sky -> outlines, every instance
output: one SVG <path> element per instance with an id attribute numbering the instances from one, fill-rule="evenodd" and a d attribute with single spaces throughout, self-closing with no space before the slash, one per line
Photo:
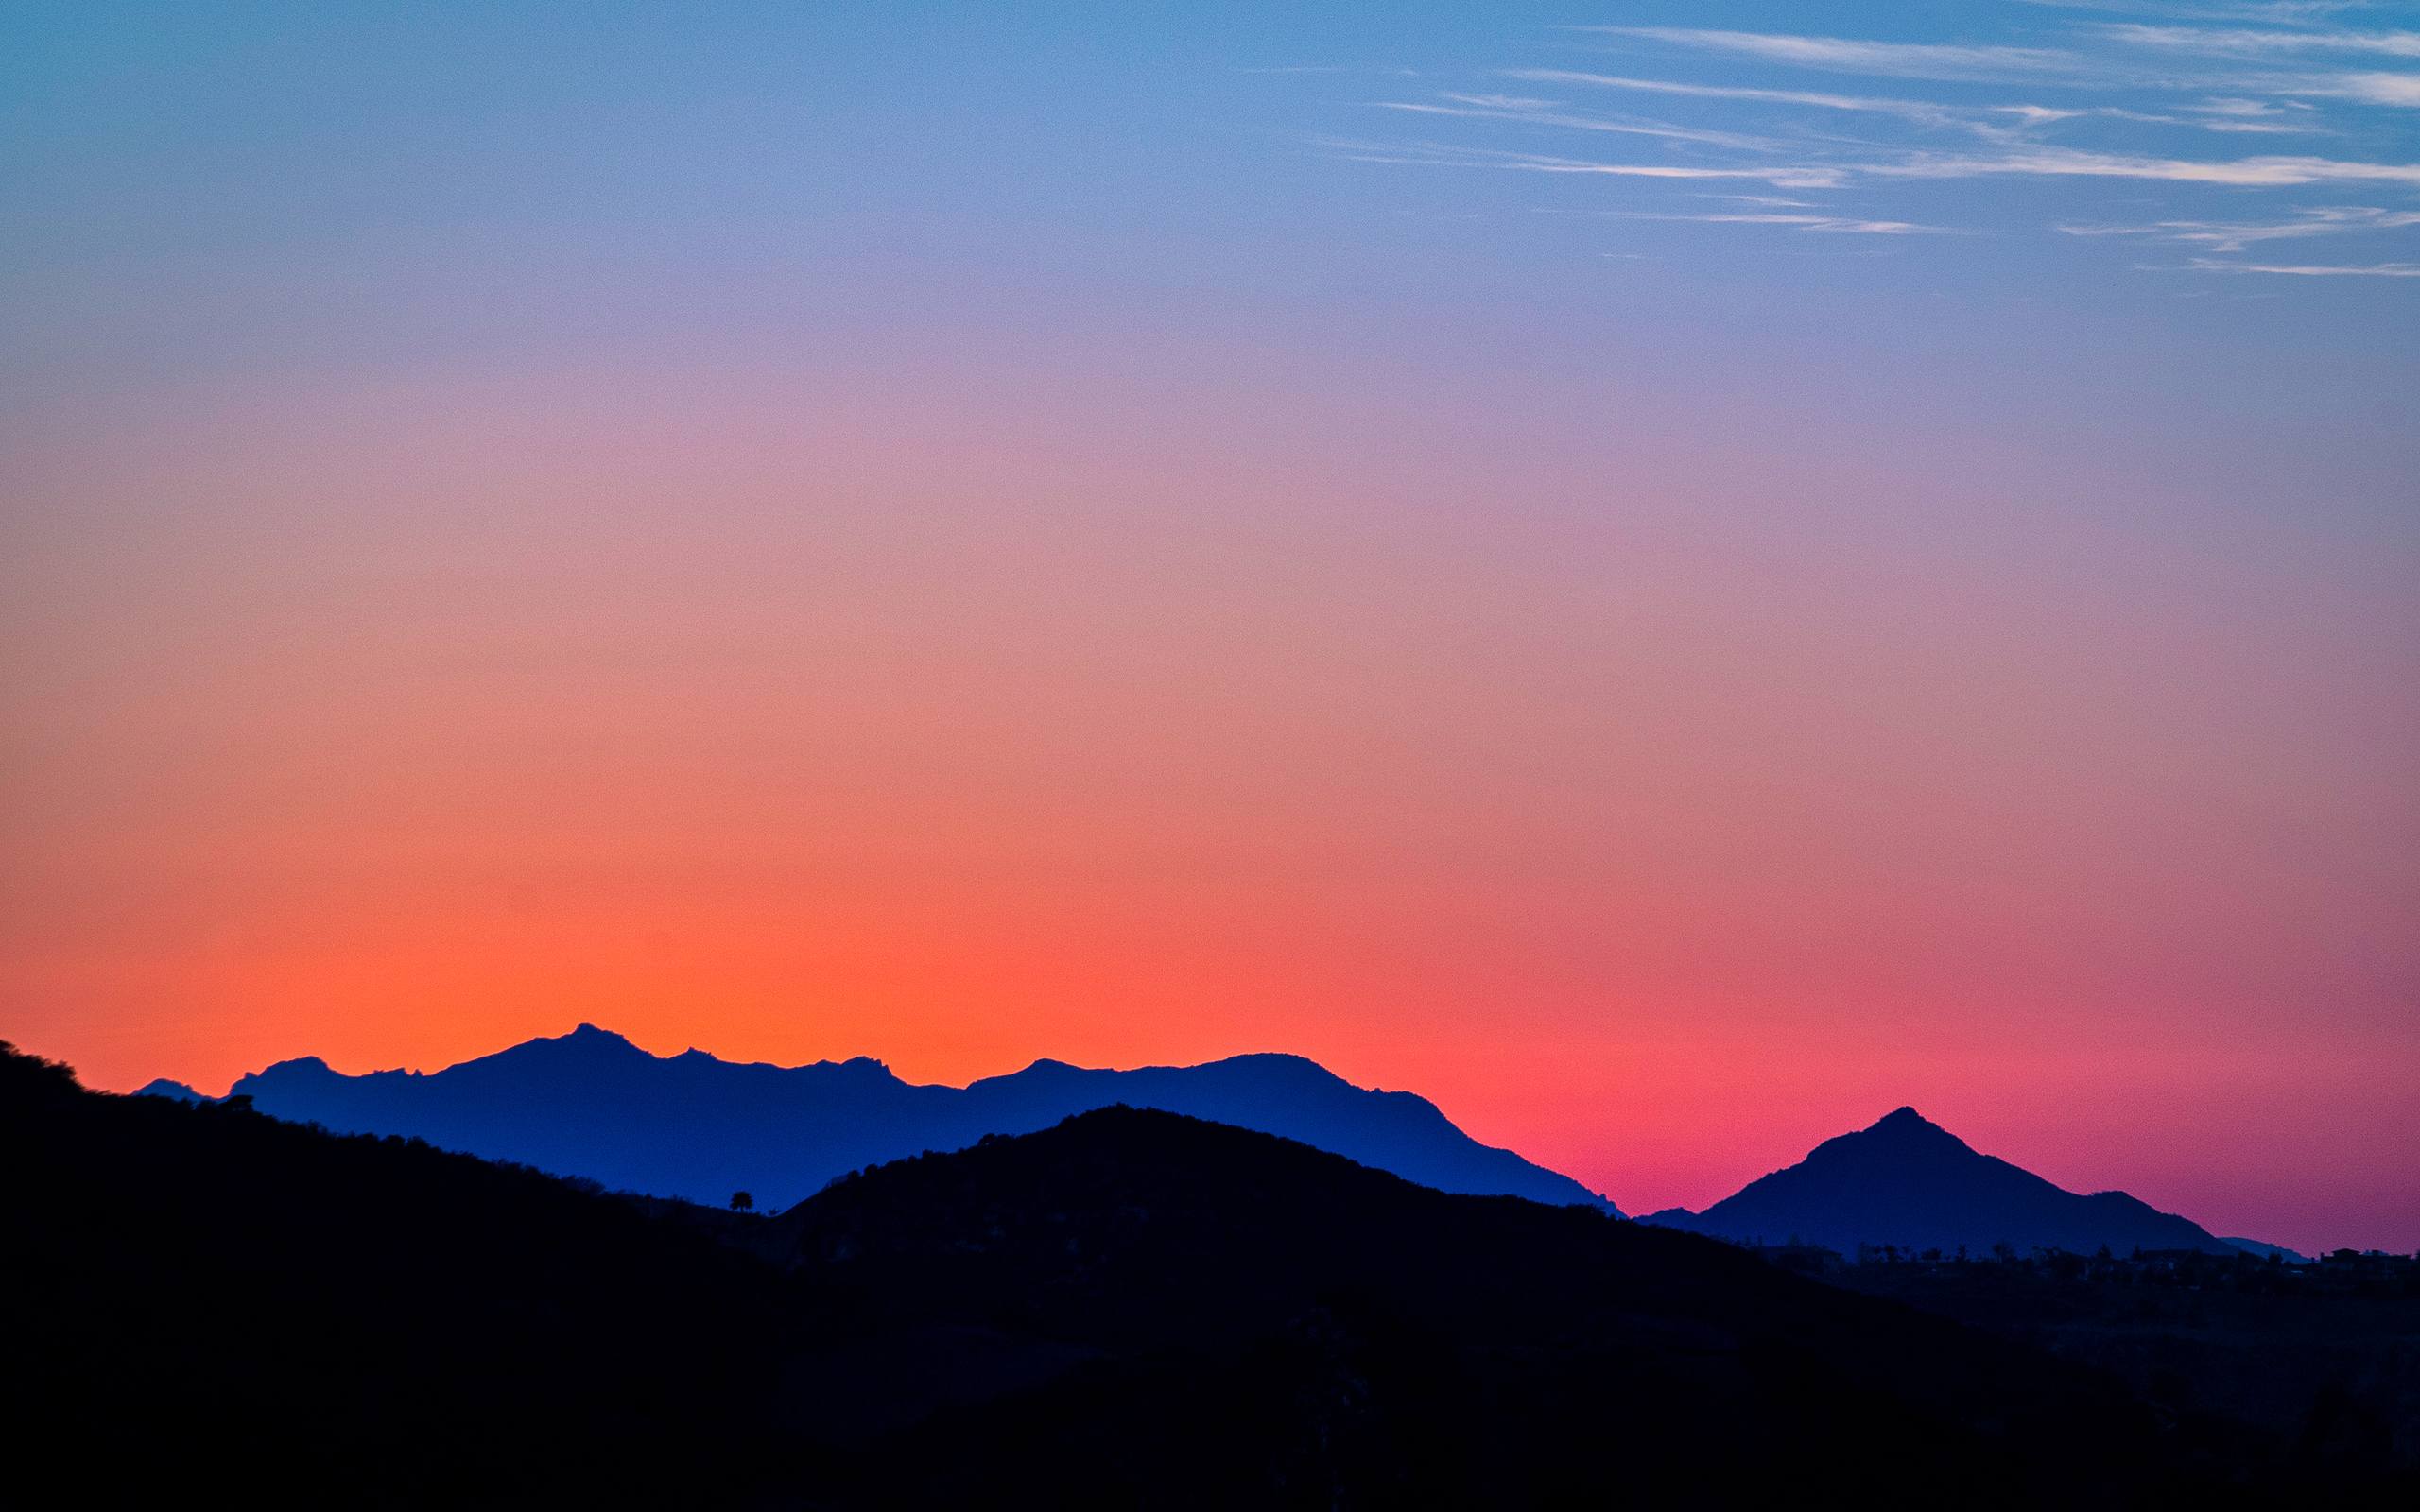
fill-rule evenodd
<path id="1" fill-rule="evenodd" d="M 1364 1084 L 1420 1091 L 1464 1126 L 1644 1210 L 1704 1203 L 1902 1104 L 2072 1189 L 2121 1188 L 2217 1229 L 2298 1247 L 2420 1243 L 2420 5 L 2305 3 L 1096 5 L 174 5 L 21 2 L 0 24 L 0 1034 L 119 1091 L 165 1074 L 212 1089 L 280 1057 L 430 1069 L 592 1020 L 655 1049 L 786 1061 L 873 1054 L 912 1079 L 960 1082 L 1043 1057 L 1121 1066 L 1286 1049 Z"/>

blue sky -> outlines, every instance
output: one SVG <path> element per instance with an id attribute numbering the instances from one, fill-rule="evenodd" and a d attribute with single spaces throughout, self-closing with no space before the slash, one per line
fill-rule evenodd
<path id="1" fill-rule="evenodd" d="M 1190 7 L 1172 16 L 1115 6 L 729 5 L 700 15 L 662 7 L 30 6 L 15 9 L 5 81 L 8 384 L 38 392 L 150 372 L 668 336 L 745 343 L 768 306 L 806 326 L 959 314 L 975 324 L 1097 316 L 1217 331 L 1284 319 L 1306 340 L 1351 343 L 1391 324 L 1435 331 L 1424 365 L 1470 344 L 1512 343 L 1530 364 L 1586 366 L 1609 324 L 1683 380 L 1789 388 L 1858 349 L 2029 406 L 2005 367 L 2075 384 L 2086 416 L 2127 395 L 2189 432 L 2209 406 L 2311 426 L 2305 447 L 2340 458 L 2401 375 L 2420 288 L 2420 112 L 2411 6 L 1994 3 L 1923 8 L 1743 5 Z"/>

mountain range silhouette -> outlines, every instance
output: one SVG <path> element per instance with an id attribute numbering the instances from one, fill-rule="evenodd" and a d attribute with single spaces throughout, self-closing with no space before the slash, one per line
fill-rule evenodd
<path id="1" fill-rule="evenodd" d="M 61 1066 L 0 1049 L 0 1169 L 9 1171 L 0 1283 L 15 1298 L 0 1411 L 45 1469 L 136 1502 L 235 1486 L 249 1504 L 1207 1507 L 1569 1506 L 1621 1501 L 1723 1505 L 1855 1498 L 1862 1506 L 2406 1506 L 2420 1486 L 2409 1352 L 2420 1291 L 2366 1269 L 2312 1292 L 2284 1268 L 2240 1257 L 2203 1268 L 2212 1289 L 2155 1267 L 2065 1281 L 2029 1264 L 1870 1265 L 1823 1283 L 1725 1244 L 1574 1205 L 1444 1194 L 1296 1142 L 1157 1110 L 1115 1107 L 849 1174 L 775 1217 L 599 1190 L 397 1136 L 343 1135 L 261 1114 L 245 1101 L 91 1094 Z"/>
<path id="2" fill-rule="evenodd" d="M 791 1067 L 727 1062 L 700 1050 L 658 1057 L 619 1035 L 584 1022 L 566 1036 L 538 1039 L 431 1074 L 392 1070 L 347 1076 L 315 1057 L 284 1061 L 238 1079 L 229 1091 L 263 1112 L 338 1132 L 415 1135 L 441 1147 L 596 1180 L 612 1189 L 718 1204 L 742 1190 L 769 1210 L 807 1197 L 842 1174 L 901 1157 L 969 1147 L 985 1136 L 1032 1133 L 1074 1114 L 1119 1104 L 1176 1112 L 1288 1138 L 1450 1194 L 1522 1196 L 1552 1204 L 1613 1205 L 1577 1181 L 1471 1139 L 1424 1097 L 1358 1088 L 1300 1056 L 1255 1053 L 1188 1067 L 1093 1070 L 1048 1059 L 961 1088 L 907 1083 L 871 1057 Z M 142 1092 L 195 1099 L 192 1088 L 158 1080 Z"/>
<path id="3" fill-rule="evenodd" d="M 1983 1253 L 2003 1243 L 2021 1252 L 2049 1248 L 2089 1255 L 2104 1246 L 2121 1256 L 2136 1248 L 2229 1254 L 2253 1247 L 2251 1242 L 2222 1240 L 2187 1218 L 2159 1211 L 2122 1192 L 2074 1194 L 2007 1161 L 1981 1153 L 1905 1106 L 1862 1130 L 1824 1141 L 1798 1163 L 1762 1177 L 1700 1212 L 1676 1208 L 1648 1214 L 1643 1221 L 1745 1243 L 1817 1245 L 1853 1257 L 1861 1246 Z"/>
<path id="4" fill-rule="evenodd" d="M 963 1087 L 910 1084 L 870 1057 L 791 1067 L 726 1061 L 698 1049 L 659 1057 L 620 1035 L 585 1022 L 564 1036 L 537 1039 L 433 1073 L 389 1071 L 346 1075 L 314 1056 L 286 1060 L 238 1079 L 229 1091 L 265 1113 L 345 1133 L 405 1134 L 446 1148 L 595 1180 L 611 1189 L 717 1204 L 743 1190 L 769 1211 L 787 1206 L 859 1168 L 925 1152 L 965 1149 L 987 1136 L 1032 1133 L 1075 1114 L 1119 1104 L 1175 1112 L 1291 1139 L 1444 1192 L 1591 1205 L 1619 1215 L 1612 1200 L 1566 1177 L 1470 1138 L 1428 1101 L 1410 1092 L 1363 1090 L 1301 1056 L 1253 1053 L 1194 1066 L 1094 1070 L 1048 1059 Z M 2164 1250 L 2266 1253 L 2275 1246 L 2213 1232 L 2118 1191 L 2080 1194 L 1973 1147 L 1908 1107 L 1863 1129 L 1824 1142 L 1801 1160 L 1702 1211 L 1665 1209 L 1645 1221 L 1744 1244 L 1810 1243 L 1853 1257 L 1863 1245 L 1922 1250 Z M 162 1079 L 142 1092 L 203 1101 L 190 1087 Z"/>
<path id="5" fill-rule="evenodd" d="M 2227 1486 L 2330 1491 L 2285 1438 L 2231 1421 L 2152 1409 L 2115 1378 L 1949 1320 L 1793 1276 L 1736 1248 L 1582 1208 L 1440 1193 L 1294 1142 L 1160 1111 L 1115 1108 L 850 1176 L 773 1219 L 607 1194 L 396 1137 L 337 1136 L 224 1103 L 84 1093 L 64 1069 L 0 1051 L 0 1160 L 11 1173 L 0 1280 L 19 1298 L 0 1407 L 46 1465 L 130 1500 L 235 1486 L 249 1504 L 1224 1507 L 1560 1506 L 1631 1501 L 1777 1502 L 1833 1487 L 1867 1505 L 2188 1505 Z M 2375 1476 L 2347 1488 L 2394 1504 Z"/>

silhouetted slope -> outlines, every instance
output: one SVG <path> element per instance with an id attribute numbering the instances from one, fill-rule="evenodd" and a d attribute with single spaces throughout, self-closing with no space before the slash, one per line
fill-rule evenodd
<path id="1" fill-rule="evenodd" d="M 1764 1177 L 1698 1214 L 1677 1209 L 1650 1215 L 1648 1222 L 1736 1240 L 1776 1244 L 1794 1239 L 1854 1255 L 1860 1244 L 1953 1251 L 1962 1245 L 1979 1255 L 2004 1241 L 2021 1251 L 2053 1247 L 2090 1255 L 2105 1244 L 2116 1253 L 2162 1248 L 2227 1252 L 2230 1246 L 2186 1218 L 2159 1211 L 2122 1192 L 2076 1194 L 2000 1159 L 1980 1154 L 1910 1108 L 1902 1108 L 1863 1130 L 1825 1141 L 1798 1164 Z"/>
<path id="2" fill-rule="evenodd" d="M 1032 1132 L 1074 1113 L 1117 1103 L 1158 1108 L 1284 1135 L 1446 1191 L 1522 1195 L 1547 1202 L 1602 1201 L 1574 1181 L 1469 1138 L 1422 1097 L 1359 1089 L 1298 1056 L 1249 1055 L 1193 1067 L 1092 1071 L 1048 1060 L 963 1088 L 908 1085 L 871 1058 L 790 1068 L 725 1062 L 697 1050 L 661 1058 L 609 1032 L 585 1024 L 564 1037 L 537 1040 L 430 1074 L 398 1072 L 345 1076 L 314 1057 L 282 1062 L 235 1082 L 230 1093 L 251 1096 L 259 1110 L 343 1131 L 414 1134 L 441 1146 L 593 1178 L 618 1189 L 718 1203 L 739 1189 L 773 1208 L 798 1200 L 844 1172 L 923 1151 L 960 1149 L 986 1135 Z M 186 1093 L 170 1082 L 145 1090 Z"/>
<path id="3" fill-rule="evenodd" d="M 341 1139 L 229 1107 L 81 1092 L 64 1069 L 0 1052 L 0 1289 L 9 1299 L 0 1413 L 19 1449 L 12 1474 L 65 1477 L 60 1502 L 202 1498 L 321 1505 L 611 1503 L 632 1497 L 711 1501 L 754 1478 L 753 1469 L 700 1451 L 764 1438 L 779 1372 L 765 1339 L 781 1336 L 789 1289 L 771 1269 L 709 1239 L 552 1178 L 398 1140 Z"/>
<path id="4" fill-rule="evenodd" d="M 1286 1141 L 1157 1112 L 1115 1108 L 1083 1114 L 1044 1133 L 890 1166 L 839 1183 L 773 1223 L 815 1298 L 876 1335 L 939 1324 L 980 1342 L 987 1362 L 1053 1349 L 1064 1374 L 1043 1390 L 942 1416 L 909 1433 L 880 1471 L 891 1491 L 982 1502 L 994 1475 L 1060 1475 L 1068 1500 L 1131 1504 L 1328 1504 L 1329 1492 L 1479 1506 L 1683 1490 L 1701 1501 L 1841 1487 L 1887 1503 L 1937 1495 L 1961 1504 L 2100 1500 L 2151 1473 L 2149 1418 L 2099 1379 L 1931 1318 L 1798 1280 L 1734 1249 L 1574 1209 L 1439 1194 Z"/>

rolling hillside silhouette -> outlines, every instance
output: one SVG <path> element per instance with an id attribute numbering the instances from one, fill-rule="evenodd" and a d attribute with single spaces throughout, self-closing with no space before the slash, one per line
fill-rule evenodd
<path id="1" fill-rule="evenodd" d="M 2003 1160 L 1982 1154 L 1910 1108 L 1901 1108 L 1863 1130 L 1825 1141 L 1799 1163 L 1766 1176 L 1699 1213 L 1674 1209 L 1647 1215 L 1650 1223 L 1747 1243 L 1804 1242 L 1855 1256 L 1861 1245 L 1986 1253 L 1996 1245 L 2091 1254 L 2104 1246 L 2119 1255 L 2141 1249 L 2185 1249 L 2225 1255 L 2238 1248 L 2185 1218 L 2162 1212 L 2122 1192 L 2074 1194 Z"/>
<path id="2" fill-rule="evenodd" d="M 2108 1378 L 1906 1307 L 1806 1281 L 1703 1238 L 1611 1220 L 1601 1210 L 1442 1194 L 1278 1137 L 1122 1107 L 854 1176 L 774 1220 L 612 1195 L 395 1138 L 338 1137 L 229 1106 L 84 1093 L 60 1067 L 0 1057 L 0 1161 L 10 1174 L 0 1280 L 18 1299 L 0 1405 L 47 1468 L 124 1497 L 232 1489 L 256 1504 L 657 1503 L 810 1507 L 1537 1505 L 1675 1496 L 1723 1503 L 1833 1490 L 1872 1505 L 2124 1505 L 2227 1493 L 2272 1505 L 2344 1486 L 2253 1430 L 2150 1409 Z"/>
<path id="3" fill-rule="evenodd" d="M 1443 1191 L 1611 1205 L 1575 1181 L 1469 1138 L 1426 1100 L 1408 1092 L 1361 1090 L 1299 1056 L 1247 1055 L 1196 1066 L 1090 1071 L 1046 1058 L 1017 1073 L 957 1087 L 909 1085 L 871 1058 L 790 1067 L 726 1062 L 698 1050 L 659 1058 L 618 1035 L 585 1024 L 565 1036 L 536 1040 L 432 1074 L 388 1072 L 345 1076 L 314 1057 L 279 1063 L 233 1085 L 261 1111 L 338 1131 L 418 1136 L 439 1146 L 595 1179 L 612 1188 L 717 1204 L 738 1190 L 773 1208 L 800 1200 L 844 1172 L 928 1150 L 962 1149 L 987 1135 L 1033 1132 L 1080 1111 L 1121 1103 L 1175 1111 L 1291 1138 Z M 191 1089 L 158 1081 L 144 1091 L 192 1098 Z"/>

